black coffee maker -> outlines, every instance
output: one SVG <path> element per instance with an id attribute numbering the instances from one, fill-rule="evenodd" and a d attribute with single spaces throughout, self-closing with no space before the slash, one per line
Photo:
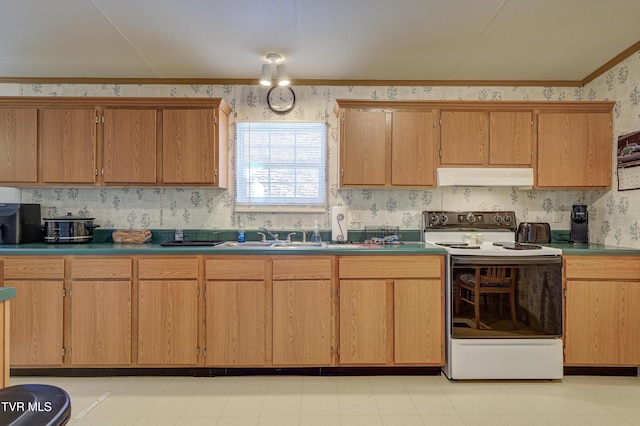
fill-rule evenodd
<path id="1" fill-rule="evenodd" d="M 588 214 L 586 205 L 573 205 L 572 209 L 571 218 L 570 243 L 576 245 L 584 245 L 588 244 Z"/>

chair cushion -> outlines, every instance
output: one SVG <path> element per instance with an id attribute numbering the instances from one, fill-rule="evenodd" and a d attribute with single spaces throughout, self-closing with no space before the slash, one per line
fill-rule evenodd
<path id="1" fill-rule="evenodd" d="M 470 286 L 475 286 L 475 274 L 471 273 L 464 272 L 456 275 L 456 281 Z M 511 283 L 500 282 L 482 282 L 480 287 L 504 288 L 509 288 Z"/>

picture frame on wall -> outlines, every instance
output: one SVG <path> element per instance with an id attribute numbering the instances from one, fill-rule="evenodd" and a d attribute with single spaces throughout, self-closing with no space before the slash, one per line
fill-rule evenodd
<path id="1" fill-rule="evenodd" d="M 640 131 L 630 133 L 618 136 L 617 151 L 617 165 L 618 187 L 619 191 L 638 189 L 640 188 Z"/>

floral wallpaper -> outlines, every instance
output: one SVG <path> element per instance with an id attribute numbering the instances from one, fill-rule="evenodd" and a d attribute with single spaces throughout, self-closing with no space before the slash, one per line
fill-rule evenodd
<path id="1" fill-rule="evenodd" d="M 349 208 L 348 224 L 351 229 L 361 229 L 367 225 L 393 225 L 405 229 L 419 229 L 422 210 L 515 210 L 518 221 L 549 221 L 553 230 L 568 230 L 570 225 L 569 218 L 572 204 L 587 204 L 590 218 L 590 241 L 618 246 L 640 247 L 640 226 L 638 222 L 640 206 L 640 191 L 617 191 L 615 176 L 611 191 L 539 191 L 510 188 L 440 188 L 421 190 L 393 189 L 338 189 L 338 121 L 333 111 L 335 99 L 450 100 L 560 100 L 571 101 L 594 100 L 613 100 L 617 102 L 614 111 L 614 141 L 619 135 L 640 129 L 640 51 L 584 87 L 548 87 L 356 86 L 293 86 L 296 93 L 296 107 L 292 113 L 282 116 L 270 112 L 266 104 L 267 88 L 256 85 L 65 85 L 39 84 L 3 85 L 0 90 L 24 96 L 97 96 L 222 97 L 233 107 L 229 133 L 229 173 L 234 174 L 233 122 L 243 120 L 327 121 L 329 128 L 328 151 L 328 205 L 325 213 L 235 213 L 234 208 L 233 183 L 228 190 L 205 188 L 62 188 L 46 187 L 21 189 L 21 201 L 40 203 L 43 207 L 43 218 L 70 213 L 95 218 L 95 222 L 104 228 L 201 229 L 234 229 L 239 218 L 248 230 L 263 226 L 275 229 L 311 229 L 317 219 L 324 229 L 331 229 L 330 206 L 343 205 Z"/>

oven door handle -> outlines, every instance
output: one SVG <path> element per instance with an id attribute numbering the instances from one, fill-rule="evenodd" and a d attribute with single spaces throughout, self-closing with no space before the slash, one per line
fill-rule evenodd
<path id="1" fill-rule="evenodd" d="M 455 256 L 451 255 L 451 266 L 466 265 L 538 265 L 561 264 L 562 260 L 561 256 L 552 255 L 546 256 L 519 256 L 515 257 L 509 256 Z"/>

